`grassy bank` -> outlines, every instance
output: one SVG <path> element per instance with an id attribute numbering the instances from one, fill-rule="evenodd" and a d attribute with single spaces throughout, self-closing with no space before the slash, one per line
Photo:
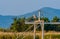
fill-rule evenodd
<path id="1" fill-rule="evenodd" d="M 19 39 L 23 39 L 21 38 L 28 39 L 33 39 L 33 35 L 26 35 L 28 36 L 20 35 L 16 36 L 18 35 L 0 35 L 0 39 L 17 39 L 15 38 Z M 46 35 L 45 34 L 44 39 L 51 39 L 49 38 L 54 39 L 60 39 L 60 35 Z M 41 36 L 36 35 L 36 39 L 41 39 Z"/>

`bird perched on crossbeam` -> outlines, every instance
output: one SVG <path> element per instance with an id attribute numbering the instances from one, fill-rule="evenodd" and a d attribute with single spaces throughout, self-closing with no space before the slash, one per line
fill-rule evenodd
<path id="1" fill-rule="evenodd" d="M 35 22 L 37 18 L 35 14 L 33 16 L 34 20 Z"/>

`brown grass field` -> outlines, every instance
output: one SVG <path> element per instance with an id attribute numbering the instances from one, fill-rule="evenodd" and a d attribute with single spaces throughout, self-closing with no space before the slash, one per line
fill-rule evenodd
<path id="1" fill-rule="evenodd" d="M 10 36 L 14 37 L 15 35 L 18 36 L 18 35 L 21 36 L 19 35 L 27 36 L 31 35 L 29 36 L 34 36 L 34 33 L 32 32 L 0 32 L 0 36 L 2 37 L 2 35 L 6 37 L 7 34 L 8 37 L 7 38 Z M 54 38 L 55 39 L 56 38 L 60 39 L 60 32 L 56 32 L 51 31 L 47 32 L 44 32 L 44 37 L 45 37 L 48 35 L 47 39 L 49 38 L 50 39 L 50 38 L 53 39 Z M 37 34 L 40 38 L 42 34 L 41 30 L 40 32 L 36 32 L 36 36 Z M 49 37 L 53 35 L 54 35 L 53 37 Z M 14 39 L 13 37 L 12 39 Z M 57 37 L 57 36 L 58 36 L 59 37 Z M 17 37 L 16 36 L 16 38 L 17 38 Z M 4 39 L 4 38 L 3 37 L 3 39 Z M 6 38 L 5 37 L 5 39 L 6 39 Z M 45 38 L 45 39 L 46 39 L 47 38 Z"/>
<path id="2" fill-rule="evenodd" d="M 23 34 L 24 35 L 34 35 L 34 33 L 32 32 L 0 32 L 0 36 L 1 34 L 4 35 L 8 35 L 6 34 L 10 35 L 14 35 L 16 34 L 19 35 L 17 34 L 21 35 Z M 60 32 L 56 32 L 50 31 L 52 32 L 44 32 L 44 35 L 52 34 L 51 35 L 53 34 L 56 35 L 60 35 Z M 41 35 L 43 33 L 41 32 L 36 32 L 36 35 Z"/>

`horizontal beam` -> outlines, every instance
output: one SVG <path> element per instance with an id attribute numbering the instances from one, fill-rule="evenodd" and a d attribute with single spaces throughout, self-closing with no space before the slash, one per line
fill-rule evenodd
<path id="1" fill-rule="evenodd" d="M 43 24 L 60 24 L 60 22 L 46 22 Z"/>
<path id="2" fill-rule="evenodd" d="M 44 24 L 60 24 L 60 22 L 44 22 Z M 34 24 L 34 22 L 25 22 L 25 24 Z M 40 23 L 35 23 L 38 24 L 43 24 L 39 22 Z"/>

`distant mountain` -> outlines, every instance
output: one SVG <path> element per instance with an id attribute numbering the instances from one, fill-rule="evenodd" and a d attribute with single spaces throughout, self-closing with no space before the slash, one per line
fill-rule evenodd
<path id="1" fill-rule="evenodd" d="M 39 9 L 39 10 L 28 13 L 20 16 L 18 17 L 26 17 L 27 18 L 33 16 L 35 14 L 37 17 L 38 15 L 38 11 L 42 12 L 41 13 L 41 17 L 43 15 L 45 17 L 49 17 L 47 18 L 52 19 L 52 17 L 56 16 L 60 17 L 60 9 L 56 9 L 47 7 L 46 7 Z"/>
<path id="2" fill-rule="evenodd" d="M 60 9 L 57 9 L 46 7 L 42 8 L 41 9 L 42 13 L 45 13 L 43 14 L 46 18 L 47 16 L 50 20 L 51 19 L 55 16 L 59 17 L 60 19 Z"/>
<path id="3" fill-rule="evenodd" d="M 23 17 L 27 18 L 33 16 L 33 14 L 37 15 L 38 17 L 38 11 L 41 11 L 41 15 L 42 13 L 44 17 L 49 17 L 47 18 L 52 19 L 52 17 L 56 16 L 60 17 L 60 9 L 56 9 L 47 7 L 43 7 L 45 8 L 42 8 L 39 10 L 31 12 L 28 13 L 23 15 L 17 16 L 18 18 Z M 13 18 L 17 17 L 15 16 L 4 16 L 0 15 L 0 27 L 5 28 L 9 28 L 12 22 L 13 22 Z"/>
<path id="4" fill-rule="evenodd" d="M 5 28 L 9 28 L 12 22 L 13 22 L 13 18 L 16 16 L 4 16 L 0 15 L 0 27 Z"/>

